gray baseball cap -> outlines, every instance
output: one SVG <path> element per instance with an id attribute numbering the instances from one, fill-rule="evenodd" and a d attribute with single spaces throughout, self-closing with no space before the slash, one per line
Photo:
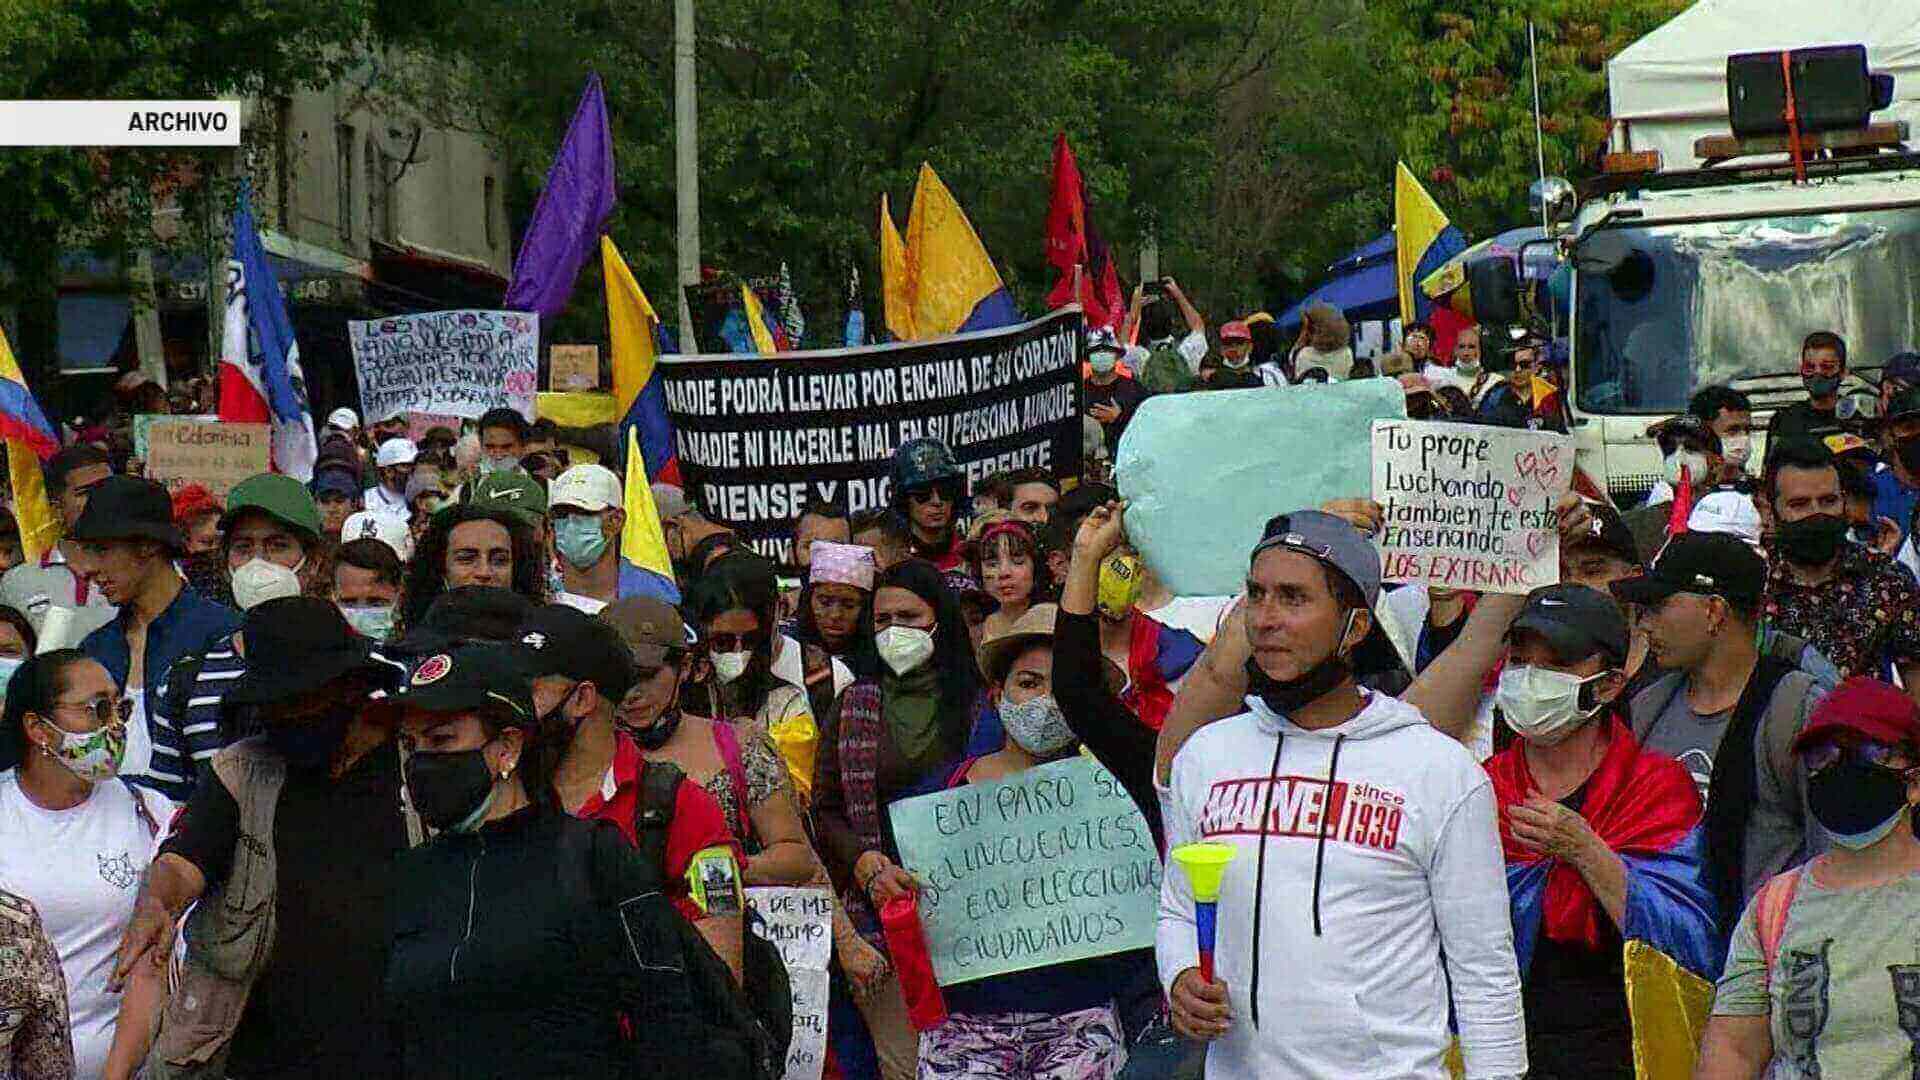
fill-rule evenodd
<path id="1" fill-rule="evenodd" d="M 1250 562 L 1265 551 L 1282 548 L 1310 556 L 1342 573 L 1359 588 L 1370 611 L 1376 604 L 1381 588 L 1381 564 L 1378 552 L 1370 540 L 1351 524 L 1333 515 L 1318 510 L 1301 510 L 1275 516 L 1266 523 L 1262 537 L 1250 554 Z"/>

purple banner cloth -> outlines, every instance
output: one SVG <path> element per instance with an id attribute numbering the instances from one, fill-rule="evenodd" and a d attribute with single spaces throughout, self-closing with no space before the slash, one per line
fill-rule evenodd
<path id="1" fill-rule="evenodd" d="M 503 305 L 506 309 L 537 312 L 545 325 L 565 308 L 582 263 L 593 253 L 615 202 L 613 157 L 610 131 L 601 81 L 596 73 L 590 75 L 569 129 L 557 153 L 517 255 Z"/>

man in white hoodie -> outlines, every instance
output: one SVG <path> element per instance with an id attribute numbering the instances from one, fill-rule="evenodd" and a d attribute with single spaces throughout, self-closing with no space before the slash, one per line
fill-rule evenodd
<path id="1" fill-rule="evenodd" d="M 1302 511 L 1273 518 L 1253 552 L 1246 587 L 1246 622 L 1250 645 L 1248 711 L 1198 730 L 1174 758 L 1164 808 L 1169 845 L 1205 840 L 1234 846 L 1218 900 L 1214 983 L 1199 977 L 1194 899 L 1184 874 L 1170 870 L 1163 885 L 1156 949 L 1159 972 L 1181 1034 L 1210 1041 L 1206 1077 L 1444 1078 L 1450 991 L 1468 1078 L 1519 1077 L 1527 1070 L 1521 996 L 1491 781 L 1460 743 L 1429 726 L 1415 707 L 1355 685 L 1351 657 L 1372 630 L 1381 574 L 1377 551 L 1354 527 L 1321 511 Z"/>

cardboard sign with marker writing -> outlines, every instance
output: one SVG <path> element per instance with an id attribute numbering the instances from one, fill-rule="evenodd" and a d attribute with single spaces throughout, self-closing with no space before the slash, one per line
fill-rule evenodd
<path id="1" fill-rule="evenodd" d="M 1522 594 L 1559 581 L 1558 501 L 1570 489 L 1576 452 L 1570 437 L 1546 432 L 1406 420 L 1378 420 L 1372 427 L 1373 499 L 1384 508 L 1383 523 L 1376 540 L 1381 549 L 1383 580 L 1498 593 Z"/>
<path id="2" fill-rule="evenodd" d="M 554 344 L 549 350 L 549 389 L 556 392 L 589 391 L 599 388 L 599 351 L 596 345 L 570 345 Z"/>
<path id="3" fill-rule="evenodd" d="M 761 917 L 754 929 L 777 948 L 787 968 L 792 990 L 793 1029 L 783 1080 L 820 1080 L 825 1062 L 830 959 L 832 948 L 832 897 L 825 888 L 764 886 L 746 889 L 749 904 Z"/>
<path id="4" fill-rule="evenodd" d="M 270 470 L 270 430 L 265 423 L 231 423 L 212 420 L 177 418 L 156 418 L 148 427 L 146 475 L 173 490 L 192 483 L 204 484 L 216 498 L 224 499 L 230 489 L 247 478 Z"/>

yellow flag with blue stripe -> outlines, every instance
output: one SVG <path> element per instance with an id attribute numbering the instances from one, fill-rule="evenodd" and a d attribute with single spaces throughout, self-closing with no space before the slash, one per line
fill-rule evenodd
<path id="1" fill-rule="evenodd" d="M 1415 289 L 1417 280 L 1422 276 L 1421 267 L 1450 228 L 1448 218 L 1404 163 L 1396 163 L 1394 200 L 1395 210 L 1396 262 L 1400 317 L 1404 327 L 1415 322 L 1419 308 Z"/>
<path id="2" fill-rule="evenodd" d="M 13 512 L 20 532 L 25 559 L 38 562 L 60 538 L 61 527 L 48 499 L 40 460 L 58 451 L 58 441 L 51 426 L 25 382 L 24 376 L 5 336 L 0 331 L 0 434 L 6 442 L 9 477 L 13 494 Z"/>
<path id="3" fill-rule="evenodd" d="M 921 164 L 905 237 L 906 262 L 911 271 L 913 330 L 920 339 L 1010 325 L 1019 321 L 1018 313 L 986 249 L 956 199 L 928 163 Z"/>
<path id="4" fill-rule="evenodd" d="M 626 472 L 624 485 L 625 521 L 621 538 L 621 557 L 636 568 L 662 576 L 669 582 L 674 582 L 673 566 L 647 476 L 647 466 L 634 429 L 628 429 Z"/>

